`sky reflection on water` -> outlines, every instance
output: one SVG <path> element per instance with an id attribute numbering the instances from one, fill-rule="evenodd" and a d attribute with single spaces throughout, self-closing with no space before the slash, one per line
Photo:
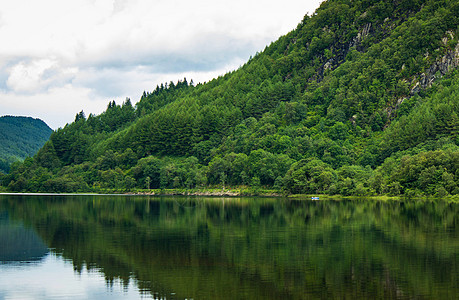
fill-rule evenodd
<path id="1" fill-rule="evenodd" d="M 141 295 L 136 285 L 135 280 L 130 280 L 128 286 L 124 286 L 119 280 L 115 280 L 112 286 L 108 285 L 103 275 L 99 271 L 83 269 L 80 273 L 74 271 L 72 262 L 64 259 L 54 254 L 49 254 L 40 261 L 30 262 L 17 262 L 4 264 L 0 264 L 0 299 L 65 299 L 139 299 Z M 141 298 L 151 299 L 151 295 L 145 295 Z"/>

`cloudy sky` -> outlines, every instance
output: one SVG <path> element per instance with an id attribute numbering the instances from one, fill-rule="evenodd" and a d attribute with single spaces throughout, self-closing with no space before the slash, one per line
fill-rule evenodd
<path id="1" fill-rule="evenodd" d="M 251 56 L 296 27 L 306 13 L 312 14 L 322 0 L 287 0 L 279 1 L 233 0 L 197 0 L 193 1 L 175 0 L 2 0 L 0 6 L 0 115 L 15 115 L 30 116 L 43 119 L 49 126 L 55 129 L 73 121 L 79 111 L 98 114 L 105 110 L 109 101 L 114 100 L 119 104 L 128 97 L 136 104 L 143 91 L 151 91 L 159 84 L 184 78 L 191 79 L 196 83 L 206 81 L 239 67 Z"/>

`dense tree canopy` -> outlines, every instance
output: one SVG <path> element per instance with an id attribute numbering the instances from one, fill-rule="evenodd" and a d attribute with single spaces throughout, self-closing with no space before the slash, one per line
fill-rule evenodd
<path id="1" fill-rule="evenodd" d="M 158 86 L 151 92 L 145 92 L 134 108 L 128 98 L 120 105 L 111 100 L 104 114 L 85 116 L 83 112 L 77 114 L 74 122 L 54 132 L 46 144 L 32 160 L 13 166 L 12 172 L 4 177 L 3 186 L 15 191 L 97 191 L 101 189 L 166 188 L 191 188 L 211 185 L 226 186 L 267 186 L 290 193 L 321 193 L 351 195 L 385 194 L 436 195 L 458 194 L 455 156 L 458 150 L 459 112 L 459 73 L 453 69 L 457 67 L 459 12 L 459 2 L 451 0 L 422 1 L 328 0 L 311 16 L 306 16 L 295 29 L 258 53 L 239 69 L 204 84 L 195 85 L 185 79 Z M 411 178 L 413 172 L 418 175 L 437 174 L 431 178 Z M 431 157 L 442 158 L 430 162 Z"/>

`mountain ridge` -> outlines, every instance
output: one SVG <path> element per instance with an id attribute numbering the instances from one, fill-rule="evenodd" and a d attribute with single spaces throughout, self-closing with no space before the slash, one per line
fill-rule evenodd
<path id="1" fill-rule="evenodd" d="M 41 119 L 29 117 L 5 115 L 0 117 L 0 170 L 7 172 L 12 162 L 24 160 L 26 157 L 33 156 L 44 144 L 49 138 L 53 130 L 43 121 Z"/>

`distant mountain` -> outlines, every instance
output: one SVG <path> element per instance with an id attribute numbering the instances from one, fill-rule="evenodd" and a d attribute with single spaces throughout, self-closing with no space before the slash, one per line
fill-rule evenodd
<path id="1" fill-rule="evenodd" d="M 45 143 L 49 138 L 53 130 L 42 120 L 29 117 L 5 116 L 0 117 L 0 171 L 7 172 L 12 162 L 24 160 L 26 157 L 33 156 Z"/>
<path id="2" fill-rule="evenodd" d="M 26 261 L 30 262 L 40 260 L 48 253 L 48 249 L 43 241 L 33 229 L 27 228 L 22 224 L 12 224 L 7 221 L 9 220 L 2 220 L 2 216 L 0 216 L 0 243 L 3 247 L 0 247 L 0 264 L 11 262 L 22 262 Z"/>
<path id="3" fill-rule="evenodd" d="M 75 121 L 54 132 L 35 157 L 3 179 L 4 188 L 12 191 L 49 192 L 103 191 L 118 190 L 240 186 L 265 187 L 295 194 L 375 195 L 380 194 L 418 196 L 459 194 L 459 0 L 329 0 L 323 2 L 312 16 L 306 15 L 294 30 L 269 45 L 237 70 L 204 84 L 194 85 L 186 80 L 163 84 L 150 92 L 146 92 L 134 107 L 128 99 L 120 105 L 112 101 L 102 114 L 85 116 L 83 112 L 76 115 Z"/>

